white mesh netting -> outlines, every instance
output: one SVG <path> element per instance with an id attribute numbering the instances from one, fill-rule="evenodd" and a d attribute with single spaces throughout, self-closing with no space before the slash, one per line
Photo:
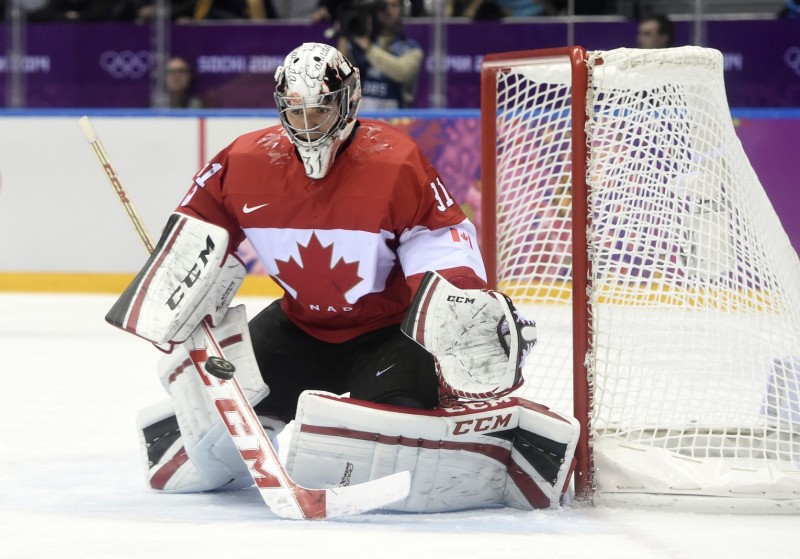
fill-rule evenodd
<path id="1" fill-rule="evenodd" d="M 498 286 L 538 323 L 539 342 L 526 367 L 525 396 L 565 412 L 572 412 L 571 226 L 572 168 L 572 130 L 571 95 L 587 95 L 588 171 L 591 349 L 588 358 L 592 391 L 590 427 L 598 492 L 642 492 L 800 499 L 800 262 L 737 138 L 726 101 L 720 52 L 694 47 L 646 51 L 627 49 L 588 53 L 589 92 L 573 91 L 569 58 L 549 56 L 496 65 L 496 238 Z"/>

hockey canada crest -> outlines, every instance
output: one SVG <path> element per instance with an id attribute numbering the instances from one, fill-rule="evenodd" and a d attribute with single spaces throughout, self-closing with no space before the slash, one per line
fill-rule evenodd
<path id="1" fill-rule="evenodd" d="M 333 258 L 334 242 L 327 246 L 323 246 L 316 234 L 312 234 L 308 244 L 304 246 L 298 243 L 299 260 L 291 256 L 288 261 L 275 260 L 279 271 L 275 277 L 296 292 L 296 300 L 307 309 L 328 312 L 348 312 L 352 310 L 352 304 L 347 301 L 346 294 L 363 280 L 358 274 L 359 262 L 345 262 L 342 257 L 334 263 Z"/>

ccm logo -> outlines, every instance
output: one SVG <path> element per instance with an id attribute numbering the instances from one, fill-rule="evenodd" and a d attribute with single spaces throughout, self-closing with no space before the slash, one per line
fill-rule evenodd
<path id="1" fill-rule="evenodd" d="M 483 417 L 478 419 L 472 420 L 457 421 L 456 426 L 453 432 L 454 435 L 460 435 L 475 432 L 493 431 L 502 428 L 508 428 L 512 414 L 499 415 Z"/>
<path id="2" fill-rule="evenodd" d="M 166 303 L 172 311 L 174 311 L 184 297 L 183 286 L 190 289 L 195 283 L 202 273 L 202 269 L 208 265 L 208 256 L 215 247 L 214 243 L 210 236 L 207 236 L 205 249 L 199 253 L 197 260 L 191 269 L 179 284 Z"/>
<path id="3" fill-rule="evenodd" d="M 473 304 L 475 303 L 475 299 L 462 296 L 458 296 L 450 295 L 451 296 L 447 296 L 447 301 L 451 302 L 464 303 L 468 303 Z"/>
<path id="4" fill-rule="evenodd" d="M 272 488 L 281 487 L 281 482 L 267 469 L 267 453 L 259 443 L 259 440 L 238 404 L 234 399 L 217 399 L 215 404 L 242 458 L 246 463 L 257 486 L 261 488 Z"/>

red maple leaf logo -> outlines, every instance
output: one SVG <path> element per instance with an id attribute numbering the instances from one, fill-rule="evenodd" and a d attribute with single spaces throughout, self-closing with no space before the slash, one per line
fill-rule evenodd
<path id="1" fill-rule="evenodd" d="M 307 246 L 298 245 L 300 256 L 300 263 L 292 257 L 287 261 L 275 260 L 280 272 L 275 276 L 297 292 L 296 300 L 303 305 L 333 306 L 339 308 L 349 304 L 345 298 L 345 294 L 363 280 L 358 275 L 358 262 L 347 263 L 341 258 L 333 265 L 333 243 L 323 248 L 316 234 L 312 234 Z"/>

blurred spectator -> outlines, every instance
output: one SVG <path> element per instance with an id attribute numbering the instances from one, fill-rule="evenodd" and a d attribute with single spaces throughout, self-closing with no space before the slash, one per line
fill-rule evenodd
<path id="1" fill-rule="evenodd" d="M 445 10 L 445 15 L 449 17 L 464 17 L 479 21 L 494 20 L 499 20 L 508 15 L 500 6 L 496 0 L 448 0 Z"/>
<path id="2" fill-rule="evenodd" d="M 531 17 L 551 15 L 567 15 L 569 4 L 566 0 L 446 0 L 446 15 L 453 17 L 465 17 L 477 20 L 496 20 L 506 17 Z M 573 7 L 575 15 L 598 15 L 607 13 L 605 0 L 575 0 Z"/>
<path id="3" fill-rule="evenodd" d="M 280 18 L 307 19 L 311 19 L 316 9 L 318 3 L 317 0 L 272 0 Z"/>
<path id="4" fill-rule="evenodd" d="M 183 23 L 187 22 L 193 19 L 196 4 L 197 0 L 170 0 L 170 17 L 172 21 Z M 137 7 L 137 12 L 136 21 L 140 23 L 145 23 L 151 21 L 155 16 L 155 0 L 139 0 Z"/>
<path id="5" fill-rule="evenodd" d="M 445 7 L 445 15 L 448 17 L 467 17 L 472 18 L 476 9 L 483 0 L 446 0 Z"/>
<path id="6" fill-rule="evenodd" d="M 320 22 L 327 21 L 336 22 L 339 18 L 339 14 L 355 9 L 363 9 L 380 4 L 383 0 L 318 0 L 317 8 L 311 18 L 312 22 Z M 412 17 L 423 17 L 427 15 L 424 0 L 409 0 L 410 7 L 408 15 Z M 403 10 L 404 2 L 401 5 L 401 15 Z"/>
<path id="7" fill-rule="evenodd" d="M 575 0 L 573 6 L 575 15 L 600 15 L 609 13 L 620 15 L 615 1 L 610 3 L 615 7 L 612 9 L 606 5 L 606 0 Z M 550 0 L 549 3 L 555 14 L 562 15 L 568 15 L 569 9 L 569 2 L 566 0 Z M 637 2 L 634 6 L 638 9 L 639 4 Z"/>
<path id="8" fill-rule="evenodd" d="M 612 10 L 607 4 L 606 0 L 575 0 L 575 15 L 594 15 L 611 14 L 616 13 L 616 5 Z M 613 6 L 616 3 L 612 2 Z"/>
<path id="9" fill-rule="evenodd" d="M 312 22 L 331 22 L 334 20 L 334 16 L 342 9 L 347 1 L 333 0 L 318 0 L 317 7 L 311 18 Z"/>
<path id="10" fill-rule="evenodd" d="M 319 0 L 315 11 L 312 16 L 312 22 L 333 22 L 337 20 L 337 16 L 343 11 L 350 8 L 352 4 L 361 3 L 356 0 Z"/>
<path id="11" fill-rule="evenodd" d="M 349 11 L 339 12 L 339 20 L 334 24 L 339 34 L 339 49 L 360 71 L 362 95 L 362 107 L 366 109 L 392 109 L 410 107 L 416 94 L 417 79 L 425 55 L 417 41 L 406 38 L 402 31 L 401 0 L 380 0 Z"/>
<path id="12" fill-rule="evenodd" d="M 553 7 L 548 0 L 496 0 L 501 8 L 507 13 L 509 17 L 533 17 L 551 15 L 555 12 Z"/>
<path id="13" fill-rule="evenodd" d="M 637 39 L 637 48 L 648 49 L 666 48 L 672 46 L 674 39 L 674 25 L 667 15 L 661 14 L 654 14 L 640 21 L 638 28 Z"/>
<path id="14" fill-rule="evenodd" d="M 425 17 L 429 15 L 426 10 L 424 0 L 410 0 L 410 11 L 406 14 L 410 17 Z"/>
<path id="15" fill-rule="evenodd" d="M 197 0 L 195 7 L 193 18 L 196 20 L 211 19 L 273 19 L 279 17 L 270 0 Z"/>
<path id="16" fill-rule="evenodd" d="M 478 5 L 472 17 L 476 21 L 497 21 L 508 16 L 507 12 L 502 8 L 496 0 L 482 0 Z"/>
<path id="17" fill-rule="evenodd" d="M 135 19 L 136 7 L 133 0 L 119 0 L 112 2 L 105 0 L 49 0 L 43 8 L 29 12 L 28 17 L 29 21 L 38 22 L 77 21 L 131 21 Z"/>
<path id="18" fill-rule="evenodd" d="M 782 9 L 778 12 L 777 17 L 783 19 L 793 19 L 797 20 L 800 19 L 800 1 L 796 0 L 786 0 L 786 2 Z"/>
<path id="19" fill-rule="evenodd" d="M 194 95 L 194 75 L 190 63 L 184 58 L 178 56 L 174 56 L 167 62 L 166 73 L 166 88 L 169 95 L 169 108 L 186 108 L 195 109 L 202 108 L 202 103 L 199 98 Z"/>

